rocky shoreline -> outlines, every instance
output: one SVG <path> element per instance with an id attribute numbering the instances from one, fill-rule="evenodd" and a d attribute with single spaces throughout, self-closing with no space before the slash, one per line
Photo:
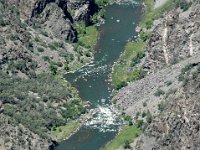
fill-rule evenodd
<path id="1" fill-rule="evenodd" d="M 198 149 L 199 145 L 199 116 L 199 101 L 196 99 L 199 99 L 198 89 L 199 75 L 198 69 L 200 62 L 200 42 L 198 39 L 199 35 L 200 7 L 199 3 L 196 1 L 184 2 L 186 6 L 179 5 L 173 8 L 171 11 L 165 12 L 161 18 L 155 20 L 152 27 L 149 30 L 143 29 L 138 30 L 141 32 L 150 32 L 151 36 L 147 41 L 147 47 L 145 50 L 145 56 L 139 65 L 140 65 L 146 74 L 144 78 L 137 81 L 131 82 L 127 86 L 120 89 L 113 99 L 114 105 L 120 108 L 124 112 L 132 118 L 133 123 L 142 122 L 141 129 L 143 133 L 135 142 L 129 145 L 134 149 L 140 149 L 144 150 L 151 149 L 160 149 L 164 150 L 171 149 Z M 175 142 L 175 139 L 179 139 L 179 142 Z M 193 127 L 192 122 L 196 122 Z M 195 71 L 195 77 L 192 75 Z M 197 107 L 193 106 L 193 102 Z M 186 133 L 190 132 L 190 136 Z"/>

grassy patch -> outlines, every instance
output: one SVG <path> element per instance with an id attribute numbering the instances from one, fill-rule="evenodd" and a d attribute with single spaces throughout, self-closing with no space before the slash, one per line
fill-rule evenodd
<path id="1" fill-rule="evenodd" d="M 106 6 L 104 5 L 108 4 L 108 0 L 95 0 L 95 2 L 99 7 Z"/>
<path id="2" fill-rule="evenodd" d="M 137 128 L 133 126 L 125 126 L 115 138 L 114 140 L 113 140 L 105 146 L 102 150 L 115 150 L 119 148 L 125 144 L 125 142 L 129 141 L 128 142 L 130 143 L 134 141 L 134 140 L 140 133 L 141 132 L 140 129 Z"/>
<path id="3" fill-rule="evenodd" d="M 154 8 L 154 0 L 145 0 L 146 9 L 146 13 L 144 15 L 143 19 L 140 23 L 140 25 L 143 29 L 144 28 L 150 29 L 152 27 L 153 23 L 154 20 L 157 19 L 162 16 L 164 12 L 171 10 L 173 8 L 180 6 L 182 2 L 182 0 L 169 0 L 163 5 L 155 9 Z"/>
<path id="4" fill-rule="evenodd" d="M 140 40 L 136 42 L 128 42 L 125 48 L 124 54 L 120 56 L 118 63 L 114 65 L 112 75 L 112 81 L 115 88 L 116 89 L 120 89 L 124 85 L 126 86 L 125 82 L 133 81 L 141 78 L 143 73 L 141 69 L 142 68 L 131 68 L 133 67 L 137 64 L 139 63 L 141 58 L 144 57 L 144 53 L 141 49 L 145 48 L 146 44 L 144 41 Z"/>
<path id="5" fill-rule="evenodd" d="M 73 132 L 79 128 L 81 124 L 77 121 L 72 121 L 68 123 L 64 126 L 56 127 L 52 128 L 51 135 L 58 140 L 61 141 L 70 136 Z"/>
<path id="6" fill-rule="evenodd" d="M 91 26 L 85 27 L 85 24 L 84 23 L 80 23 L 76 25 L 76 28 L 78 32 L 78 41 L 80 45 L 86 48 L 92 49 L 95 45 L 97 41 L 98 36 L 98 32 L 95 26 Z"/>

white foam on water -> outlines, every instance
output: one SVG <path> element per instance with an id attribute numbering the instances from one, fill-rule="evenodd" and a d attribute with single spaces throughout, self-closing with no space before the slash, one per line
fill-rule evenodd
<path id="1" fill-rule="evenodd" d="M 123 122 L 120 118 L 120 112 L 115 108 L 111 106 L 106 105 L 104 106 L 99 106 L 95 109 L 93 110 L 93 114 L 92 118 L 88 120 L 85 124 L 85 126 L 92 128 L 99 129 L 100 132 L 114 132 L 118 130 L 118 128 Z"/>
<path id="2" fill-rule="evenodd" d="M 86 68 L 79 70 L 79 73 L 81 73 L 78 77 L 74 79 L 75 83 L 78 79 L 83 78 L 83 79 L 87 76 L 91 76 L 95 74 L 96 75 L 100 74 L 104 74 L 108 72 L 109 70 L 109 66 L 107 65 L 100 66 L 94 65 L 89 65 L 91 66 L 87 66 Z"/>
<path id="3" fill-rule="evenodd" d="M 117 3 L 121 5 L 131 5 L 129 4 L 136 5 L 140 3 L 134 0 L 112 0 L 111 3 Z"/>

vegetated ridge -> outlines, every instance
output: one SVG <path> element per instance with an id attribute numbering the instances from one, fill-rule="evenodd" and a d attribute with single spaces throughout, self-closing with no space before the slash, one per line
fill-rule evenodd
<path id="1" fill-rule="evenodd" d="M 106 4 L 102 2 L 97 4 L 92 0 L 4 0 L 0 0 L 0 29 L 1 33 L 0 38 L 0 150 L 20 149 L 43 150 L 52 148 L 58 141 L 57 136 L 51 133 L 58 133 L 53 131 L 59 131 L 61 134 L 63 128 L 58 127 L 63 126 L 86 112 L 87 103 L 82 101 L 79 97 L 77 90 L 72 87 L 68 82 L 61 79 L 62 74 L 68 71 L 74 71 L 92 60 L 93 56 L 93 46 L 95 45 L 98 35 L 96 28 L 93 25 L 99 22 L 103 16 L 103 11 L 99 8 Z"/>

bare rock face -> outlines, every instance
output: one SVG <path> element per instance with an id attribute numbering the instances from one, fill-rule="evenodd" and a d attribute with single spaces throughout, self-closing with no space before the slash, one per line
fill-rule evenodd
<path id="1" fill-rule="evenodd" d="M 65 20 L 65 16 L 62 9 L 55 4 L 53 3 L 49 3 L 51 4 L 48 4 L 40 15 L 36 18 L 35 18 L 38 23 L 43 25 L 46 30 L 51 30 L 55 37 L 61 38 L 64 40 L 75 41 L 77 36 L 76 33 L 75 29 L 72 26 L 72 25 L 71 21 L 67 18 Z"/>
<path id="2" fill-rule="evenodd" d="M 144 132 L 143 133 L 132 146 L 137 150 L 198 150 L 200 146 L 200 103 L 199 99 L 200 95 L 200 42 L 199 38 L 200 34 L 200 4 L 196 1 L 188 10 L 184 12 L 179 9 L 173 10 L 165 14 L 163 18 L 159 19 L 154 22 L 154 26 L 151 30 L 152 34 L 148 43 L 146 51 L 146 58 L 141 64 L 148 75 L 142 79 L 128 84 L 128 86 L 120 89 L 118 94 L 114 97 L 114 101 L 122 110 L 124 112 L 132 117 L 132 121 L 136 122 L 142 120 L 143 124 L 141 128 Z M 142 115 L 146 113 L 153 117 L 150 119 Z"/>
<path id="3" fill-rule="evenodd" d="M 72 26 L 73 22 L 79 21 L 83 21 L 86 25 L 90 25 L 90 14 L 93 13 L 93 9 L 97 7 L 91 0 L 19 0 L 21 1 L 16 0 L 12 1 L 13 0 L 9 0 L 9 3 L 15 4 L 15 5 L 19 6 L 20 18 L 23 20 L 30 20 L 30 19 L 34 20 L 40 16 L 42 13 L 43 19 L 43 23 L 44 21 L 48 28 L 49 26 L 49 30 L 53 30 L 53 32 L 56 36 L 60 36 L 64 38 L 65 39 L 72 41 L 76 41 L 76 37 L 77 38 L 75 29 Z M 55 22 L 52 24 L 50 23 Z M 53 5 L 50 4 L 55 4 Z"/>
<path id="4" fill-rule="evenodd" d="M 54 3 L 63 9 L 64 12 L 69 11 L 67 12 L 76 11 L 75 15 L 74 13 L 70 14 L 76 20 L 84 19 L 86 15 L 87 17 L 88 15 L 90 5 L 94 5 L 91 0 L 19 0 L 21 1 L 15 0 L 8 0 L 11 2 L 9 3 L 14 3 L 17 5 L 19 5 L 20 11 L 20 18 L 24 19 L 26 20 L 39 14 L 45 9 L 46 5 L 50 3 Z"/>
<path id="5" fill-rule="evenodd" d="M 200 36 L 200 8 L 199 4 L 195 6 L 190 7 L 192 8 L 185 12 L 180 12 L 180 10 L 174 10 L 169 13 L 165 15 L 167 16 L 163 18 L 156 21 L 156 25 L 153 29 L 152 35 L 148 44 L 147 52 L 147 56 L 145 64 L 143 66 L 147 73 L 154 73 L 166 66 L 168 66 L 176 63 L 187 58 L 196 54 L 200 51 L 200 41 L 198 37 Z"/>
<path id="6" fill-rule="evenodd" d="M 165 107 L 164 112 L 160 115 L 154 118 L 153 122 L 149 126 L 144 133 L 140 138 L 137 143 L 137 149 L 147 150 L 148 149 L 160 150 L 177 149 L 194 150 L 198 150 L 200 146 L 200 124 L 199 120 L 200 116 L 200 104 L 199 100 L 200 95 L 199 94 L 199 90 L 198 85 L 199 87 L 200 73 L 191 80 L 189 79 L 188 83 L 184 87 L 180 88 L 174 93 L 169 96 L 165 101 Z M 150 143 L 144 141 L 146 141 L 153 141 Z M 192 70 L 193 71 L 196 69 Z"/>
<path id="7" fill-rule="evenodd" d="M 88 10 L 89 6 L 89 4 L 84 4 L 82 7 L 75 11 L 74 20 L 78 21 L 79 20 L 85 20 L 87 22 L 89 18 L 88 17 L 90 16 L 87 15 L 88 13 L 89 8 Z"/>

